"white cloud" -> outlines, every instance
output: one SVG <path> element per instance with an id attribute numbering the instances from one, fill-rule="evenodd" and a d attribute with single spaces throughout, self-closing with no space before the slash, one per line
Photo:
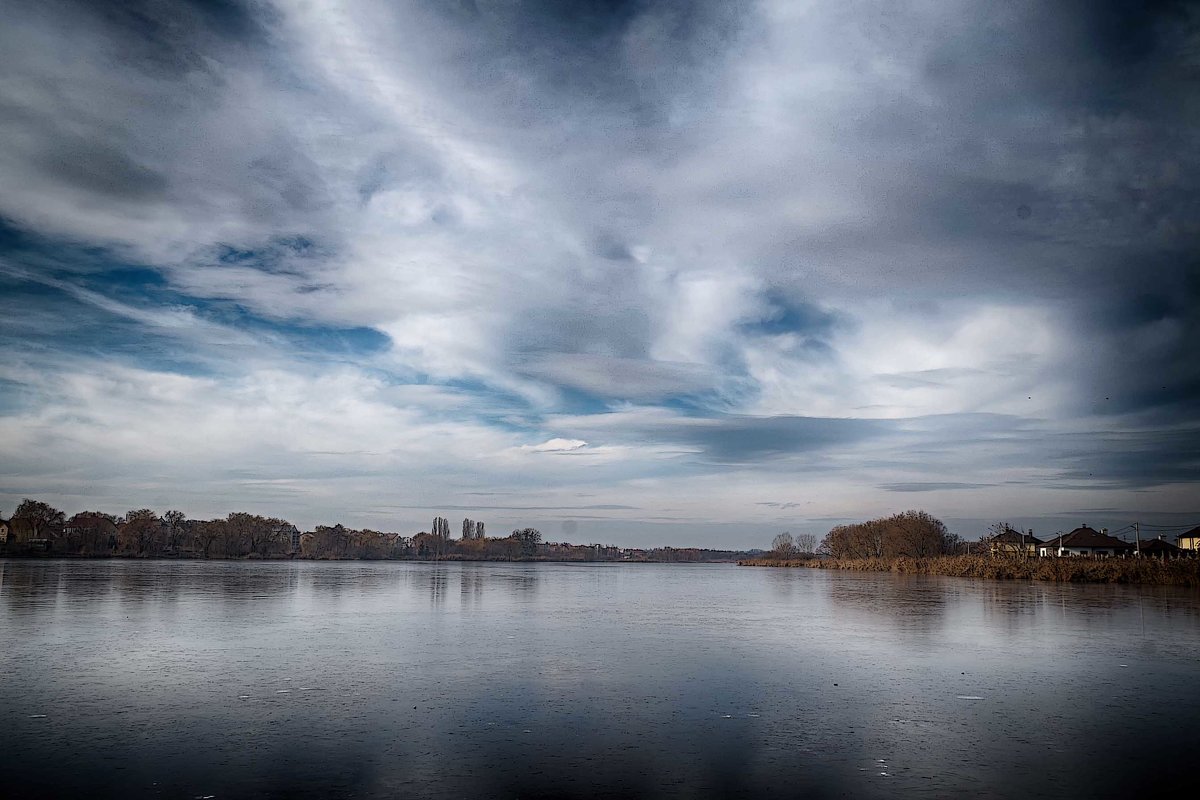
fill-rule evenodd
<path id="1" fill-rule="evenodd" d="M 545 453 L 561 453 L 577 451 L 587 446 L 587 442 L 582 440 L 558 438 L 554 438 L 537 445 L 525 445 L 520 449 L 532 452 Z"/>

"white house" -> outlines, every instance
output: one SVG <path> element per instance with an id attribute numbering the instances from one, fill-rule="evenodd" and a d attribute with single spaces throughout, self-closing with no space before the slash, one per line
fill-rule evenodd
<path id="1" fill-rule="evenodd" d="M 1050 538 L 1038 546 L 1039 556 L 1102 556 L 1125 555 L 1133 552 L 1135 548 L 1134 544 L 1113 537 L 1084 525 L 1068 533 Z"/>

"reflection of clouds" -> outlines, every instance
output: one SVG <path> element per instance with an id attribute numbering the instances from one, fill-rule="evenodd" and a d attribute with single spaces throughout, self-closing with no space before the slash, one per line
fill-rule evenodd
<path id="1" fill-rule="evenodd" d="M 653 679 L 641 685 L 569 684 L 557 687 L 528 674 L 500 682 L 443 723 L 463 738 L 461 773 L 471 776 L 463 788 L 471 795 L 494 797 L 658 797 L 669 796 L 762 797 L 804 797 L 841 796 L 851 791 L 844 774 L 817 759 L 792 757 L 799 741 L 778 727 L 780 714 L 761 711 L 754 676 L 721 659 L 697 658 L 695 651 L 683 659 L 692 680 L 660 686 Z"/>
<path id="2" fill-rule="evenodd" d="M 156 782 L 170 796 L 456 797 L 725 796 L 1114 796 L 1146 783 L 1148 794 L 1185 778 L 1186 760 L 1164 760 L 1148 775 L 1140 761 L 1116 756 L 1130 740 L 1166 750 L 1200 745 L 1190 722 L 1200 710 L 1200 696 L 1189 682 L 1200 637 L 1194 592 L 1107 586 L 1064 586 L 727 566 L 408 563 L 365 564 L 0 561 L 0 717 L 6 739 L 6 780 L 57 794 L 139 794 Z M 61 769 L 68 748 L 73 769 Z M 136 738 L 125 720 L 138 719 Z"/>

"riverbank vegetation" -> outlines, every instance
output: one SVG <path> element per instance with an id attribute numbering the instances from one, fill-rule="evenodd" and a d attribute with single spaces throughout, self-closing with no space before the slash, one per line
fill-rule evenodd
<path id="1" fill-rule="evenodd" d="M 1171 559 L 1143 558 L 1034 557 L 975 555 L 953 555 L 922 558 L 905 557 L 852 559 L 811 558 L 797 559 L 761 558 L 740 560 L 739 564 L 747 566 L 800 567 L 872 572 L 995 579 L 1012 579 L 1068 582 L 1153 584 L 1200 587 L 1200 559 L 1190 558 Z"/>
<path id="2" fill-rule="evenodd" d="M 1014 532 L 1005 523 L 998 524 L 976 544 L 948 532 L 943 523 L 923 511 L 908 511 L 890 517 L 834 527 L 817 547 L 803 550 L 794 544 L 800 538 L 785 534 L 776 537 L 773 549 L 760 557 L 738 560 L 741 566 L 797 567 L 993 579 L 1014 579 L 1064 582 L 1129 583 L 1186 586 L 1200 586 L 1200 559 L 1185 557 L 1168 558 L 1122 556 L 1094 557 L 1085 556 L 1039 557 L 1022 541 L 1020 546 L 994 546 L 994 542 L 1008 542 L 1005 536 Z M 973 543 L 976 554 L 963 553 Z M 810 535 L 804 541 L 811 544 L 816 538 Z"/>
<path id="3" fill-rule="evenodd" d="M 435 517 L 430 530 L 409 535 L 323 524 L 304 532 L 286 520 L 241 512 L 210 520 L 189 519 L 182 511 L 170 510 L 161 515 L 150 509 L 132 510 L 121 516 L 98 511 L 84 511 L 67 518 L 63 512 L 42 501 L 25 499 L 8 520 L 0 519 L 0 557 L 99 557 L 207 559 L 422 560 L 473 561 L 539 561 L 730 562 L 749 556 L 749 552 L 695 548 L 621 548 L 609 545 L 545 542 L 539 530 L 526 526 L 501 537 L 487 537 L 485 523 L 467 518 L 462 521 L 462 538 L 453 539 L 448 518 Z"/>

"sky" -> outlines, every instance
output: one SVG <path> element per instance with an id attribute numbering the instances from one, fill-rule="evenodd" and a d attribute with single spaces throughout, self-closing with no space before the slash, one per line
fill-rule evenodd
<path id="1" fill-rule="evenodd" d="M 547 539 L 643 546 L 765 547 L 779 531 L 826 533 L 831 526 L 919 507 L 970 539 L 1002 520 L 1042 533 L 1141 522 L 1150 533 L 1200 521 L 1200 5 L 1180 2 L 847 2 L 648 0 L 462 0 L 255 2 L 177 0 L 0 2 L 0 516 L 29 496 L 75 511 L 178 508 L 199 519 L 239 510 L 286 518 L 303 527 L 334 523 L 407 533 L 428 529 L 433 515 L 484 520 L 490 534 L 532 525 Z"/>

